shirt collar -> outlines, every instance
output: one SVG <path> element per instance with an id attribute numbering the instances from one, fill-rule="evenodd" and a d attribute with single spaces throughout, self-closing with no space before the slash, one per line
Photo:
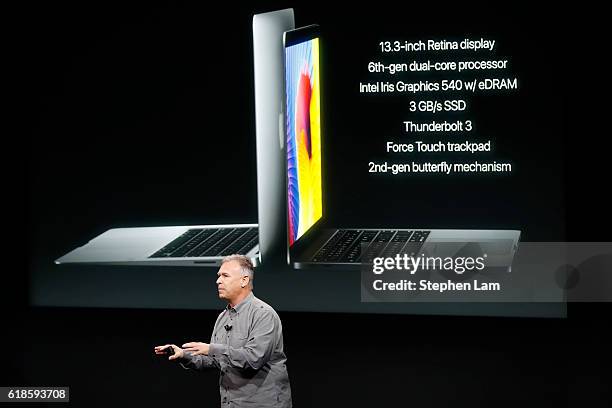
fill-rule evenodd
<path id="1" fill-rule="evenodd" d="M 233 310 L 232 309 L 237 313 L 241 310 L 248 304 L 251 302 L 254 297 L 252 290 L 247 297 L 234 307 L 233 308 L 228 304 L 226 308 L 229 311 Z"/>

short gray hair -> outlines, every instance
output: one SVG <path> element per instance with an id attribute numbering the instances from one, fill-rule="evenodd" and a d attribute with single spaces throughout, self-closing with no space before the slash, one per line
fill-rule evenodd
<path id="1" fill-rule="evenodd" d="M 241 270 L 242 276 L 249 276 L 250 287 L 253 287 L 254 273 L 254 267 L 252 261 L 247 256 L 238 254 L 233 254 L 222 258 L 221 265 L 225 264 L 225 263 L 234 261 L 238 263 Z"/>

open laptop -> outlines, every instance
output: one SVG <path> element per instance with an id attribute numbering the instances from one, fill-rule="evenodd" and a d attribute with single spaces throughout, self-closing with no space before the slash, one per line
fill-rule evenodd
<path id="1" fill-rule="evenodd" d="M 375 257 L 394 257 L 398 254 L 417 256 L 425 251 L 431 255 L 450 256 L 481 251 L 489 254 L 487 266 L 503 267 L 509 269 L 519 241 L 520 230 L 449 230 L 420 228 L 398 229 L 348 228 L 344 229 L 330 228 L 324 225 L 324 204 L 322 186 L 321 148 L 324 136 L 321 125 L 321 87 L 319 71 L 320 65 L 320 40 L 319 27 L 314 25 L 289 31 L 284 34 L 285 60 L 286 113 L 285 124 L 287 151 L 285 172 L 286 176 L 288 239 L 288 253 L 291 265 L 295 267 L 344 265 L 353 266 L 371 262 Z"/>
<path id="2" fill-rule="evenodd" d="M 242 254 L 251 258 L 256 265 L 263 260 L 272 260 L 276 257 L 286 262 L 286 253 L 278 249 L 285 246 L 286 234 L 284 177 L 284 162 L 285 158 L 283 129 L 278 126 L 282 123 L 284 105 L 283 66 L 283 33 L 294 28 L 294 14 L 292 8 L 277 11 L 253 15 L 253 50 L 254 66 L 257 167 L 258 207 L 258 224 L 202 225 L 110 229 L 87 243 L 56 260 L 57 264 L 89 263 L 93 264 L 164 265 L 197 266 L 219 265 L 224 256 L 232 254 Z"/>

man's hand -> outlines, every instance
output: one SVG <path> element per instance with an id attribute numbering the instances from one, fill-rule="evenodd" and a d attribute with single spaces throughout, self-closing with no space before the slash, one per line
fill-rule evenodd
<path id="1" fill-rule="evenodd" d="M 209 351 L 209 344 L 200 342 L 189 342 L 182 345 L 182 346 L 184 350 L 192 353 L 192 355 L 208 355 Z"/>
<path id="2" fill-rule="evenodd" d="M 154 347 L 155 354 L 159 355 L 164 354 L 168 354 L 168 350 L 166 350 L 170 347 L 174 350 L 174 354 L 169 356 L 168 360 L 172 360 L 184 357 L 184 350 L 173 344 L 158 346 Z"/>

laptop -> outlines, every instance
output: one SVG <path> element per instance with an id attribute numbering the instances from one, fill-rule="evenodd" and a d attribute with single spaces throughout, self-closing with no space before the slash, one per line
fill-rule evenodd
<path id="1" fill-rule="evenodd" d="M 283 186 L 285 157 L 283 129 L 279 126 L 283 117 L 284 97 L 283 75 L 284 57 L 282 41 L 284 32 L 295 28 L 293 8 L 253 15 L 253 49 L 255 96 L 258 214 L 258 224 L 201 225 L 129 228 L 110 229 L 55 261 L 56 264 L 114 264 L 137 265 L 218 266 L 225 255 L 238 254 L 247 255 L 257 266 L 263 259 L 272 260 L 276 257 L 286 263 L 286 252 L 278 249 L 286 246 L 285 193 Z"/>
<path id="2" fill-rule="evenodd" d="M 399 254 L 414 256 L 425 253 L 440 256 L 455 256 L 468 252 L 472 254 L 479 251 L 489 253 L 487 266 L 503 267 L 509 269 L 520 238 L 520 230 L 451 230 L 420 228 L 397 229 L 349 228 L 340 229 L 326 226 L 322 185 L 321 147 L 325 136 L 321 126 L 321 85 L 319 72 L 320 64 L 320 33 L 317 24 L 285 32 L 283 40 L 285 51 L 285 101 L 286 107 L 285 130 L 287 153 L 285 166 L 286 178 L 288 239 L 288 255 L 290 264 L 297 269 L 312 266 L 357 266 L 367 263 L 378 257 L 394 257 Z"/>

